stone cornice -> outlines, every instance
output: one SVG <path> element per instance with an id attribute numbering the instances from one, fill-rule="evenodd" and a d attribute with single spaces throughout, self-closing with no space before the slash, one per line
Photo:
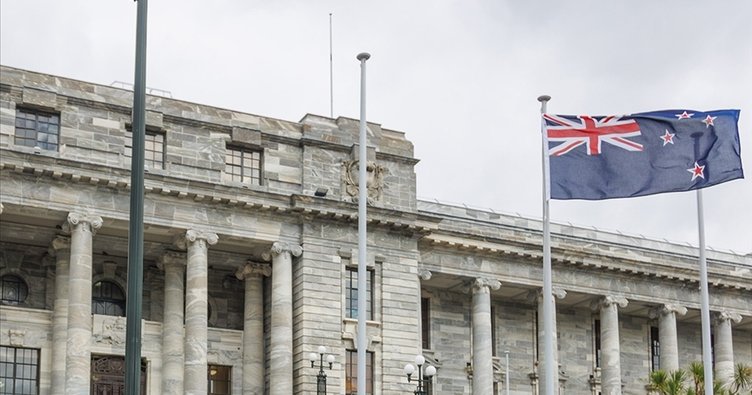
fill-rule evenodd
<path id="1" fill-rule="evenodd" d="M 699 269 L 695 267 L 697 258 L 687 257 L 673 260 L 674 256 L 667 255 L 663 260 L 646 259 L 637 255 L 629 256 L 614 256 L 608 251 L 597 249 L 582 249 L 559 241 L 552 249 L 552 263 L 555 267 L 570 266 L 603 272 L 618 273 L 641 278 L 647 277 L 692 284 L 699 284 Z M 537 265 L 541 262 L 543 256 L 541 246 L 537 240 L 501 239 L 494 237 L 479 237 L 453 232 L 439 230 L 426 235 L 421 239 L 421 243 L 432 249 L 438 247 L 455 251 L 460 254 L 482 255 L 491 260 L 521 259 Z M 752 271 L 738 270 L 740 275 L 735 275 L 733 271 L 718 270 L 723 265 L 740 269 L 745 267 L 709 259 L 713 267 L 709 269 L 709 283 L 713 286 L 719 288 L 742 290 L 752 290 Z"/>
<path id="2" fill-rule="evenodd" d="M 297 194 L 293 194 L 290 199 L 292 210 L 305 216 L 328 220 L 345 221 L 356 224 L 358 220 L 356 203 L 320 198 Z M 412 234 L 425 234 L 435 227 L 435 223 L 431 223 L 429 218 L 425 218 L 414 212 L 408 212 L 378 207 L 368 207 L 367 226 L 385 227 L 394 230 Z"/>
<path id="3" fill-rule="evenodd" d="M 287 213 L 291 215 L 313 216 L 319 219 L 357 223 L 357 204 L 296 194 L 284 194 L 196 180 L 190 180 L 163 175 L 146 173 L 145 178 L 145 195 L 164 196 L 193 201 L 223 205 L 230 207 L 277 213 Z M 125 191 L 130 190 L 130 171 L 120 168 L 89 164 L 53 156 L 27 154 L 12 150 L 0 149 L 0 170 L 38 177 L 45 177 L 79 184 L 110 188 Z M 413 213 L 377 207 L 369 207 L 368 225 L 409 233 L 418 233 L 425 234 L 436 227 L 436 223 L 432 218 Z"/>

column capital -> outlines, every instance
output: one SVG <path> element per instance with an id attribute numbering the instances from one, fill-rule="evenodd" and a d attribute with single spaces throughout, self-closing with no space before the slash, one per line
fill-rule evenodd
<path id="1" fill-rule="evenodd" d="M 673 314 L 680 315 L 682 316 L 686 314 L 687 308 L 683 306 L 676 304 L 664 304 L 662 305 L 656 306 L 650 309 L 649 313 L 649 317 L 653 319 L 657 318 L 664 315 Z"/>
<path id="2" fill-rule="evenodd" d="M 296 258 L 302 254 L 302 248 L 300 245 L 283 242 L 274 242 L 269 252 L 264 253 L 262 257 L 265 260 L 270 260 L 274 257 L 278 256 L 284 253 L 289 253 Z"/>
<path id="3" fill-rule="evenodd" d="M 70 250 L 71 246 L 71 241 L 69 236 L 58 235 L 51 241 L 50 246 L 48 250 L 49 255 L 53 256 L 57 256 L 57 253 L 62 250 Z"/>
<path id="4" fill-rule="evenodd" d="M 605 307 L 610 307 L 608 306 L 614 305 L 624 308 L 628 305 L 628 300 L 622 296 L 614 295 L 606 295 L 593 302 L 591 305 L 591 310 L 598 311 Z"/>
<path id="5" fill-rule="evenodd" d="M 495 279 L 483 277 L 479 277 L 474 280 L 472 284 L 472 294 L 481 293 L 490 293 L 491 290 L 498 290 L 501 286 L 501 282 Z"/>
<path id="6" fill-rule="evenodd" d="M 236 278 L 240 280 L 246 279 L 250 277 L 268 277 L 272 274 L 272 270 L 270 265 L 265 263 L 260 263 L 256 262 L 248 261 L 245 265 L 237 269 L 235 273 Z"/>
<path id="7" fill-rule="evenodd" d="M 215 245 L 218 241 L 218 236 L 216 233 L 202 230 L 194 229 L 188 229 L 184 235 L 180 235 L 176 238 L 175 243 L 180 249 L 186 249 L 190 245 L 197 243 L 202 247 L 206 247 L 210 245 Z"/>
<path id="8" fill-rule="evenodd" d="M 716 324 L 719 324 L 725 321 L 732 321 L 735 323 L 741 322 L 742 318 L 740 314 L 727 311 L 720 311 L 715 313 L 713 317 Z"/>
<path id="9" fill-rule="evenodd" d="M 170 266 L 185 267 L 187 263 L 187 257 L 184 252 L 168 250 L 162 253 L 157 262 L 157 267 L 161 270 L 165 270 L 166 267 Z"/>
<path id="10" fill-rule="evenodd" d="M 84 226 L 83 230 L 91 232 L 93 235 L 101 227 L 103 222 L 101 216 L 91 215 L 86 213 L 72 212 L 68 214 L 67 218 L 62 227 L 64 232 L 69 233 L 78 226 Z"/>

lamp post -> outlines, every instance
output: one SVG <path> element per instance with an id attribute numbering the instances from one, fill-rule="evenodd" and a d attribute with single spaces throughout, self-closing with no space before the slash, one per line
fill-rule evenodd
<path id="1" fill-rule="evenodd" d="M 436 373 L 436 368 L 430 365 L 425 367 L 425 372 L 422 367 L 425 363 L 425 359 L 421 354 L 415 357 L 415 363 L 417 366 L 418 378 L 414 381 L 417 381 L 417 388 L 414 392 L 415 395 L 427 395 L 428 384 L 427 384 Z M 404 366 L 404 372 L 407 376 L 408 382 L 412 382 L 412 374 L 416 372 L 416 367 L 409 363 Z"/>
<path id="2" fill-rule="evenodd" d="M 319 371 L 317 377 L 317 395 L 326 395 L 327 392 L 326 387 L 326 382 L 327 376 L 324 370 L 324 355 L 326 352 L 326 346 L 319 346 L 317 350 L 318 354 L 313 352 L 309 354 L 309 359 L 311 363 L 311 368 L 315 367 L 315 363 L 318 358 L 319 360 Z M 334 356 L 330 354 L 326 356 L 326 361 L 329 366 L 330 371 L 334 362 Z"/>

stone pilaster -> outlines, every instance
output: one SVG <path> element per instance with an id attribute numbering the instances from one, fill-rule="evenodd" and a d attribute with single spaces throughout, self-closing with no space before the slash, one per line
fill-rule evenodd
<path id="1" fill-rule="evenodd" d="M 544 318 L 543 294 L 542 289 L 533 291 L 533 296 L 537 304 L 537 324 L 538 360 L 538 373 L 540 384 L 540 388 L 546 388 L 545 381 L 547 377 L 546 366 L 544 356 L 545 352 L 544 345 L 545 338 L 544 323 Z M 553 365 L 556 370 L 554 388 L 560 387 L 558 381 L 559 375 L 559 364 L 557 338 L 556 299 L 562 299 L 566 297 L 566 290 L 556 287 L 552 289 L 552 301 L 552 333 Z"/>
<path id="2" fill-rule="evenodd" d="M 490 291 L 499 289 L 501 284 L 498 280 L 483 278 L 477 278 L 472 285 L 472 309 L 473 361 L 472 366 L 473 370 L 472 387 L 472 391 L 473 395 L 485 395 L 493 393 L 493 364 L 492 357 L 494 345 L 492 341 L 492 328 Z"/>
<path id="3" fill-rule="evenodd" d="M 594 303 L 592 307 L 596 311 L 600 311 L 601 353 L 601 393 L 604 395 L 621 395 L 621 377 L 620 354 L 619 329 L 618 307 L 627 307 L 628 301 L 624 297 L 608 295 L 603 297 Z"/>
<path id="4" fill-rule="evenodd" d="M 293 330 L 292 305 L 292 257 L 302 255 L 302 249 L 299 245 L 289 244 L 281 242 L 275 242 L 271 248 L 272 268 L 271 323 L 270 358 L 270 390 L 272 395 L 288 395 L 293 393 L 293 379 L 292 375 L 293 361 L 293 342 L 292 334 Z"/>
<path id="5" fill-rule="evenodd" d="M 71 241 L 69 237 L 57 236 L 52 242 L 48 252 L 56 258 L 55 285 L 55 297 L 53 307 L 53 314 L 52 353 L 51 390 L 53 395 L 63 395 L 65 391 L 66 369 L 66 352 L 68 317 L 68 305 L 69 271 Z"/>
<path id="6" fill-rule="evenodd" d="M 733 380 L 734 372 L 734 358 L 731 321 L 738 323 L 743 319 L 740 314 L 724 311 L 722 311 L 715 314 L 714 320 L 715 328 L 715 342 L 714 346 L 715 366 L 715 375 L 717 380 L 724 384 L 726 384 Z"/>
<path id="7" fill-rule="evenodd" d="M 167 395 L 182 395 L 184 386 L 184 290 L 184 279 L 186 263 L 186 254 L 181 252 L 167 251 L 160 258 L 158 265 L 160 269 L 164 270 L 164 307 L 162 333 L 162 388 L 161 393 Z"/>
<path id="8" fill-rule="evenodd" d="M 269 264 L 250 262 L 236 271 L 236 278 L 245 281 L 243 352 L 243 395 L 264 395 L 265 374 L 264 367 L 263 296 L 263 277 L 271 275 L 272 270 Z"/>
<path id="9" fill-rule="evenodd" d="M 675 371 L 679 369 L 678 339 L 677 335 L 676 314 L 682 315 L 686 314 L 687 310 L 684 306 L 670 304 L 666 304 L 652 309 L 649 314 L 651 318 L 657 318 L 658 322 L 660 349 L 660 369 L 669 372 Z"/>
<path id="10" fill-rule="evenodd" d="M 204 395 L 208 393 L 207 371 L 208 315 L 208 246 L 216 244 L 219 237 L 214 233 L 201 231 L 192 229 L 187 231 L 184 239 L 187 251 L 186 288 L 185 314 L 184 385 L 184 395 Z"/>
<path id="11" fill-rule="evenodd" d="M 92 297 L 92 248 L 93 236 L 103 223 L 101 217 L 88 215 L 80 213 L 69 213 L 67 220 L 63 226 L 64 231 L 71 233 L 69 270 L 67 335 L 66 354 L 65 360 L 66 368 L 65 394 L 70 395 L 88 395 L 90 390 L 91 341 L 92 333 L 91 301 Z"/>

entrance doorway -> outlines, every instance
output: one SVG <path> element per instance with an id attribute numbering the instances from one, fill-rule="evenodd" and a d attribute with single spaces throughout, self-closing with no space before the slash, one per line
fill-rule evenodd
<path id="1" fill-rule="evenodd" d="M 121 356 L 103 355 L 92 355 L 91 368 L 91 395 L 125 395 L 125 358 Z M 146 366 L 143 359 L 141 364 L 140 395 L 146 395 Z"/>

